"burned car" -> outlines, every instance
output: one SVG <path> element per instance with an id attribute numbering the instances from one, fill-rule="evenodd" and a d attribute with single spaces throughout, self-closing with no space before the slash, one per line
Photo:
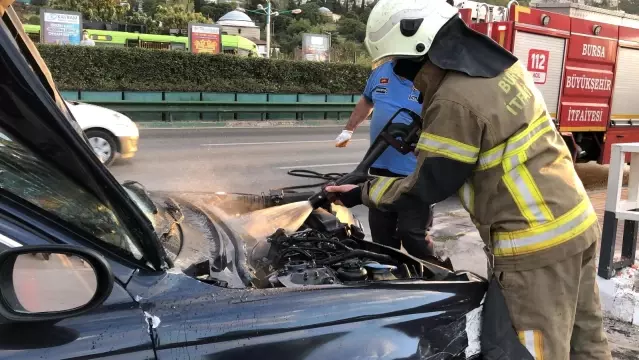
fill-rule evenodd
<path id="1" fill-rule="evenodd" d="M 25 33 L 10 5 L 0 3 L 0 161 L 0 357 L 15 359 L 110 358 L 131 359 L 480 359 L 480 328 L 483 299 L 487 288 L 486 280 L 470 273 L 454 271 L 449 263 L 436 258 L 420 259 L 364 239 L 362 226 L 345 207 L 335 206 L 315 208 L 306 206 L 307 193 L 278 193 L 265 195 L 152 193 L 136 182 L 119 183 L 99 161 L 57 91 L 46 66 Z M 264 218 L 288 207 L 305 209 L 299 217 L 275 228 L 264 227 Z M 262 219 L 261 232 L 246 231 L 255 219 Z"/>

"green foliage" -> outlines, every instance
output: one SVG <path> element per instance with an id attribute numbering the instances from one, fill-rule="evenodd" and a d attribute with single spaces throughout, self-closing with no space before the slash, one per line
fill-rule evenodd
<path id="1" fill-rule="evenodd" d="M 203 5 L 201 8 L 201 13 L 206 16 L 216 21 L 221 17 L 227 13 L 234 10 L 236 7 L 236 5 L 232 3 L 226 3 L 216 4 L 212 3 L 212 4 Z"/>
<path id="2" fill-rule="evenodd" d="M 122 20 L 127 12 L 128 8 L 124 6 L 120 6 L 120 0 L 52 0 L 50 4 L 50 8 L 69 11 L 77 11 L 82 13 L 84 20 L 110 22 L 116 22 Z"/>
<path id="3" fill-rule="evenodd" d="M 338 24 L 337 31 L 347 39 L 353 41 L 363 42 L 366 34 L 366 25 L 357 19 L 355 18 L 344 17 L 339 20 Z"/>
<path id="4" fill-rule="evenodd" d="M 639 0 L 620 0 L 618 4 L 618 9 L 630 14 L 635 14 L 635 15 L 639 14 Z"/>
<path id="5" fill-rule="evenodd" d="M 258 58 L 245 58 L 227 55 L 192 54 L 184 51 L 168 51 L 133 48 L 90 47 L 53 45 L 37 45 L 40 53 L 46 62 L 60 90 L 139 91 L 198 91 L 221 92 L 278 93 L 358 93 L 362 91 L 370 71 L 370 66 L 361 66 L 353 64 L 332 64 L 316 62 L 277 60 Z"/>
<path id="6" fill-rule="evenodd" d="M 190 12 L 185 11 L 180 5 L 172 5 L 168 6 L 158 5 L 154 18 L 154 20 L 162 24 L 162 28 L 175 29 L 186 29 L 189 22 L 206 23 L 210 23 L 213 22 L 200 13 Z"/>
<path id="7" fill-rule="evenodd" d="M 40 25 L 40 16 L 36 15 L 33 15 L 29 17 L 26 22 L 27 24 L 36 25 Z"/>

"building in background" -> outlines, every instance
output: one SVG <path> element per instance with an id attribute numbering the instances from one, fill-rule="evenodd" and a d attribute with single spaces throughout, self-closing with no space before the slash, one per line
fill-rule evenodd
<path id="1" fill-rule="evenodd" d="M 221 17 L 216 22 L 216 24 L 221 26 L 223 34 L 236 35 L 240 35 L 253 41 L 260 40 L 260 27 L 256 25 L 248 15 L 240 11 L 235 10 L 229 12 Z"/>

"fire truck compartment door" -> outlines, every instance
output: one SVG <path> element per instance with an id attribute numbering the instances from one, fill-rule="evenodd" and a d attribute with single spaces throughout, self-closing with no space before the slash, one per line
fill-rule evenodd
<path id="1" fill-rule="evenodd" d="M 524 67 L 528 68 L 529 53 L 531 49 L 541 50 L 545 50 L 549 52 L 549 56 L 547 68 L 546 82 L 542 84 L 536 84 L 543 96 L 547 106 L 548 111 L 553 117 L 557 116 L 560 91 L 562 81 L 565 49 L 566 45 L 566 40 L 562 38 L 548 36 L 521 31 L 516 31 L 514 39 L 514 49 L 513 54 L 523 63 Z"/>
<path id="2" fill-rule="evenodd" d="M 637 96 L 637 85 L 639 78 L 639 50 L 630 48 L 619 47 L 617 59 L 616 73 L 613 90 L 611 112 L 612 121 L 639 120 L 639 102 Z"/>

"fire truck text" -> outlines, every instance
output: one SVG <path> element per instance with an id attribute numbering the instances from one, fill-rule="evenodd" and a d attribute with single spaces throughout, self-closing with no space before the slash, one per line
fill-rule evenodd
<path id="1" fill-rule="evenodd" d="M 611 91 L 612 81 L 604 78 L 591 78 L 584 75 L 579 76 L 577 75 L 571 75 L 566 77 L 566 88 L 583 89 L 593 91 Z"/>
<path id="2" fill-rule="evenodd" d="M 596 110 L 574 109 L 569 107 L 567 121 L 584 122 L 601 122 L 603 119 L 603 110 Z"/>
<path id="3" fill-rule="evenodd" d="M 512 97 L 510 101 L 505 104 L 508 111 L 513 115 L 517 115 L 519 111 L 524 109 L 524 105 L 532 98 L 532 93 L 525 85 L 525 80 L 518 74 L 511 70 L 507 70 L 501 79 L 498 84 L 504 93 L 509 94 L 513 88 L 516 90 L 516 94 Z"/>
<path id="4" fill-rule="evenodd" d="M 603 46 L 591 44 L 583 44 L 582 53 L 583 56 L 595 57 L 599 57 L 600 58 L 605 59 L 606 57 L 605 47 Z"/>

